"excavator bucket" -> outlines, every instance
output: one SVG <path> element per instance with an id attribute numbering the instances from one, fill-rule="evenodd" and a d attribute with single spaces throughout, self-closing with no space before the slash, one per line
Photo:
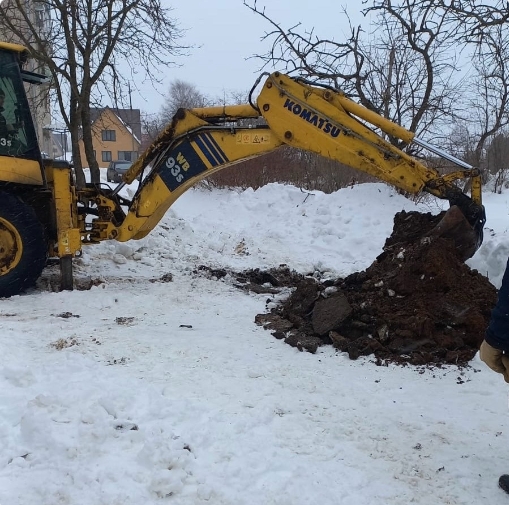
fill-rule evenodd
<path id="1" fill-rule="evenodd" d="M 469 222 L 462 211 L 457 205 L 452 205 L 437 225 L 427 234 L 431 238 L 440 238 L 452 239 L 456 245 L 456 249 L 460 257 L 465 261 L 473 256 L 482 241 L 479 230 L 476 230 Z"/>

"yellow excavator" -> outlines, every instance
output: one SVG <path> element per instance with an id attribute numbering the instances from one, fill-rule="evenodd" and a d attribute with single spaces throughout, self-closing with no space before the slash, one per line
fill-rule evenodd
<path id="1" fill-rule="evenodd" d="M 167 127 L 123 176 L 123 182 L 116 186 L 87 184 L 82 190 L 75 187 L 72 169 L 67 162 L 42 158 L 25 91 L 25 83 L 37 84 L 44 81 L 44 77 L 23 69 L 29 55 L 23 46 L 0 42 L 0 298 L 21 293 L 36 282 L 49 258 L 59 258 L 62 289 L 73 289 L 72 258 L 80 255 L 83 246 L 107 240 L 127 241 L 143 238 L 156 226 L 169 207 L 187 190 L 208 175 L 242 161 L 269 153 L 284 144 L 313 152 L 367 173 L 410 194 L 426 192 L 450 202 L 451 207 L 437 228 L 437 234 L 453 236 L 465 259 L 472 256 L 481 243 L 485 214 L 481 199 L 481 180 L 479 170 L 415 137 L 413 133 L 350 100 L 337 90 L 279 73 L 263 74 L 254 85 L 248 103 L 243 105 L 180 109 Z M 387 141 L 384 136 L 399 138 L 408 144 L 413 142 L 454 164 L 459 169 L 444 175 L 411 157 Z M 138 189 L 130 201 L 120 196 L 120 188 L 140 179 Z M 459 182 L 469 182 L 470 197 L 460 189 Z M 261 90 L 255 101 L 252 94 L 261 86 Z"/>

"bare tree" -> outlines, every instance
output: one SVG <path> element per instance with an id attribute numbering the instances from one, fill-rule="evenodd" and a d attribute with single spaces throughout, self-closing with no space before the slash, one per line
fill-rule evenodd
<path id="1" fill-rule="evenodd" d="M 506 1 L 498 0 L 482 3 L 475 0 L 452 1 L 448 0 L 416 0 L 413 5 L 419 13 L 432 11 L 438 16 L 442 17 L 456 47 L 462 49 L 471 62 L 471 68 L 465 81 L 467 91 L 464 99 L 458 101 L 458 108 L 462 106 L 467 113 L 461 114 L 468 130 L 472 132 L 470 139 L 475 138 L 475 146 L 470 153 L 470 163 L 481 168 L 485 162 L 487 146 L 493 143 L 494 137 L 504 130 L 509 121 L 509 35 L 506 24 L 509 19 L 509 5 Z"/>
<path id="2" fill-rule="evenodd" d="M 154 69 L 173 64 L 173 58 L 185 48 L 177 43 L 181 35 L 174 19 L 170 17 L 171 10 L 162 6 L 161 0 L 123 0 L 117 3 L 106 0 L 35 0 L 49 18 L 45 20 L 46 30 L 41 32 L 37 19 L 33 19 L 29 14 L 25 0 L 8 0 L 0 4 L 0 26 L 10 31 L 15 38 L 27 47 L 52 76 L 60 113 L 71 135 L 72 152 L 79 187 L 85 184 L 78 142 L 82 137 L 92 182 L 99 183 L 99 167 L 93 152 L 90 107 L 102 102 L 107 95 L 116 106 L 124 99 L 127 86 L 135 73 L 143 72 L 149 80 L 158 81 Z"/>
<path id="3" fill-rule="evenodd" d="M 374 21 L 374 33 L 382 32 L 374 56 L 369 59 L 373 77 L 369 79 L 366 86 L 374 96 L 377 102 L 382 104 L 378 112 L 393 121 L 420 135 L 427 134 L 437 137 L 456 114 L 455 105 L 462 92 L 460 85 L 454 79 L 456 69 L 456 52 L 453 47 L 454 39 L 449 29 L 449 21 L 445 12 L 438 12 L 431 7 L 427 9 L 417 9 L 413 0 L 402 0 L 396 3 L 389 0 L 375 0 L 372 7 L 365 9 L 364 14 L 373 13 L 379 14 Z M 377 63 L 387 61 L 386 70 L 377 67 Z M 392 139 L 400 147 L 404 146 Z"/>
<path id="4" fill-rule="evenodd" d="M 509 124 L 509 35 L 504 27 L 500 25 L 495 25 L 485 32 L 483 36 L 477 43 L 473 59 L 473 66 L 476 72 L 471 80 L 472 84 L 471 88 L 474 92 L 469 101 L 471 120 L 475 125 L 478 137 L 473 164 L 480 167 L 484 152 L 489 139 L 493 137 Z"/>
<path id="5" fill-rule="evenodd" d="M 200 92 L 196 86 L 188 82 L 177 79 L 172 82 L 168 92 L 165 96 L 165 102 L 162 108 L 160 116 L 163 125 L 170 123 L 173 117 L 179 108 L 187 108 L 185 109 L 200 107 L 204 107 L 210 104 L 210 100 L 207 96 Z"/>
<path id="6" fill-rule="evenodd" d="M 263 69 L 269 65 L 285 71 L 289 74 L 295 74 L 312 79 L 320 79 L 328 82 L 337 89 L 343 89 L 349 94 L 360 97 L 356 89 L 356 80 L 364 67 L 365 59 L 363 49 L 359 47 L 361 30 L 350 25 L 351 35 L 349 39 L 341 42 L 316 36 L 312 28 L 309 32 L 299 23 L 286 29 L 267 15 L 265 8 L 259 9 L 255 0 L 250 2 L 244 0 L 244 5 L 256 14 L 266 20 L 270 28 L 261 39 L 271 41 L 271 47 L 265 54 L 255 54 L 254 57 L 261 60 Z M 349 20 L 347 13 L 343 10 L 343 14 Z"/>
<path id="7" fill-rule="evenodd" d="M 492 176 L 494 176 L 494 184 L 493 191 L 499 193 L 507 181 L 507 175 L 509 171 L 509 137 L 503 133 L 499 133 L 498 135 L 494 136 L 486 150 L 486 163 L 487 169 Z"/>
<path id="8" fill-rule="evenodd" d="M 462 148 L 470 163 L 481 168 L 491 138 L 504 129 L 508 122 L 509 78 L 509 35 L 505 24 L 509 19 L 509 3 L 497 0 L 481 4 L 475 0 L 370 0 L 361 12 L 372 17 L 371 32 L 350 26 L 349 40 L 338 41 L 317 36 L 313 30 L 306 31 L 300 24 L 286 28 L 273 21 L 264 10 L 257 9 L 256 2 L 244 2 L 247 7 L 267 21 L 271 29 L 263 37 L 273 43 L 268 53 L 257 55 L 264 65 L 281 66 L 290 73 L 298 73 L 314 79 L 325 80 L 359 101 L 365 106 L 421 136 L 432 136 L 435 140 L 448 145 L 451 140 L 451 125 L 461 126 L 469 133 Z M 459 72 L 459 59 L 470 61 L 469 72 Z M 390 142 L 404 149 L 404 143 L 389 137 Z M 418 151 L 409 150 L 411 155 L 419 155 Z"/>
<path id="9" fill-rule="evenodd" d="M 288 73 L 297 73 L 306 77 L 327 82 L 356 100 L 366 107 L 418 134 L 425 132 L 439 133 L 445 119 L 453 114 L 453 106 L 459 91 L 450 78 L 456 64 L 449 51 L 452 39 L 445 25 L 446 17 L 437 17 L 435 10 L 415 10 L 413 1 L 405 0 L 396 7 L 389 1 L 375 1 L 364 13 L 374 13 L 376 17 L 371 33 L 350 25 L 350 38 L 342 41 L 316 36 L 314 30 L 304 31 L 300 24 L 286 29 L 271 19 L 264 10 L 259 10 L 255 4 L 244 2 L 247 7 L 268 21 L 271 27 L 264 37 L 272 41 L 272 47 L 267 53 L 255 56 L 261 59 L 264 65 L 283 66 Z M 401 148 L 405 147 L 399 139 L 389 138 L 391 142 Z"/>
<path id="10" fill-rule="evenodd" d="M 474 125 L 465 120 L 459 120 L 454 123 L 447 136 L 447 140 L 444 144 L 448 152 L 457 157 L 464 160 L 468 163 L 473 162 L 477 141 L 477 137 L 473 131 Z"/>
<path id="11" fill-rule="evenodd" d="M 238 90 L 231 90 L 227 92 L 226 91 L 224 100 L 226 104 L 235 105 L 239 105 L 243 104 L 248 103 L 249 95 L 249 90 L 242 91 Z"/>
<path id="12" fill-rule="evenodd" d="M 165 124 L 162 119 L 160 114 L 150 113 L 146 113 L 142 112 L 141 115 L 142 132 L 146 135 L 151 142 L 155 140 L 159 134 L 164 128 Z"/>
<path id="13" fill-rule="evenodd" d="M 461 0 L 457 1 L 445 0 L 414 0 L 415 7 L 421 10 L 427 10 L 431 8 L 442 11 L 447 13 L 451 21 L 456 37 L 468 41 L 477 40 L 483 36 L 488 28 L 505 25 L 509 20 L 509 4 L 504 0 L 493 0 L 486 2 L 479 2 L 479 0 Z"/>

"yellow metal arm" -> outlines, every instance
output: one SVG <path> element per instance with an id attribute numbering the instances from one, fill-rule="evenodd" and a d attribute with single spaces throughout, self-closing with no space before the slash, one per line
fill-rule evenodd
<path id="1" fill-rule="evenodd" d="M 274 72 L 268 76 L 258 97 L 256 105 L 209 107 L 178 111 L 173 121 L 124 176 L 124 181 L 129 184 L 147 167 L 152 167 L 129 206 L 125 219 L 118 220 L 119 212 L 114 213 L 118 221 L 112 230 L 111 222 L 107 227 L 103 217 L 95 220 L 94 239 L 116 238 L 122 241 L 142 238 L 152 230 L 175 200 L 189 188 L 209 175 L 239 162 L 268 153 L 284 144 L 315 153 L 362 171 L 405 191 L 414 194 L 425 191 L 459 206 L 473 226 L 484 222 L 479 171 L 457 160 L 462 170 L 443 176 L 389 143 L 383 136 L 384 133 L 408 143 L 416 140 L 413 133 L 346 98 L 343 94 Z M 455 184 L 456 180 L 472 178 L 472 198 L 467 197 Z M 379 135 L 373 126 L 385 132 Z M 110 196 L 114 204 L 116 191 Z"/>
<path id="2" fill-rule="evenodd" d="M 283 143 L 266 128 L 231 128 L 227 126 L 212 126 L 197 117 L 193 111 L 186 111 L 185 116 L 175 129 L 176 141 L 172 143 L 155 158 L 153 168 L 135 197 L 124 222 L 119 228 L 118 240 L 122 241 L 142 238 L 151 231 L 171 205 L 188 189 L 207 176 L 241 161 L 268 153 L 279 147 Z M 184 125 L 194 125 L 189 131 L 180 133 Z"/>

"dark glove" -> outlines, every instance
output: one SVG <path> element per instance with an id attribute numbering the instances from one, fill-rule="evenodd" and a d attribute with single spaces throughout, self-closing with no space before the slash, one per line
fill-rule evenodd
<path id="1" fill-rule="evenodd" d="M 496 372 L 503 374 L 505 382 L 509 383 L 509 356 L 504 354 L 504 351 L 495 348 L 489 344 L 485 341 L 483 341 L 480 348 L 480 359 L 490 368 Z"/>

